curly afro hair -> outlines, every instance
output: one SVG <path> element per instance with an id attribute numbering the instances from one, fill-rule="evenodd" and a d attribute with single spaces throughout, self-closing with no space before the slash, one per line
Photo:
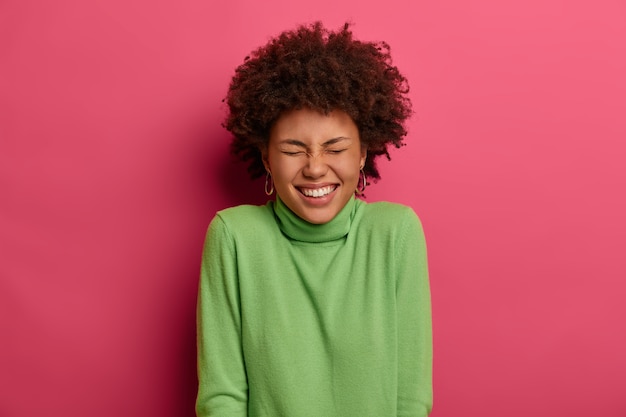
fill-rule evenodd
<path id="1" fill-rule="evenodd" d="M 359 130 L 361 143 L 367 148 L 367 158 L 364 170 L 366 176 L 373 179 L 380 179 L 375 159 L 383 154 L 389 159 L 388 144 L 401 147 L 407 132 L 403 124 L 411 114 L 411 103 L 407 95 L 409 88 L 405 78 L 392 63 L 389 46 L 384 42 L 362 42 L 354 39 L 348 23 L 336 32 L 326 30 L 319 21 L 310 25 L 300 26 L 296 30 L 284 32 L 255 51 L 236 69 L 225 100 L 230 110 L 223 126 L 234 135 L 231 145 L 232 153 L 249 163 L 248 171 L 253 179 L 265 174 L 261 152 L 268 145 L 270 128 L 283 112 L 294 109 L 309 108 L 326 114 L 337 109 L 344 111 L 352 118 Z"/>

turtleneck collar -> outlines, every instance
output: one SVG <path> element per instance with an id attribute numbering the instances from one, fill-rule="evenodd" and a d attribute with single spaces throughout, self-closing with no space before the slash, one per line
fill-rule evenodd
<path id="1" fill-rule="evenodd" d="M 316 243 L 327 242 L 340 239 L 344 237 L 348 234 L 357 206 L 357 200 L 353 195 L 340 212 L 329 222 L 322 224 L 312 224 L 300 218 L 287 207 L 277 195 L 273 208 L 279 227 L 284 234 L 290 238 L 297 241 Z"/>

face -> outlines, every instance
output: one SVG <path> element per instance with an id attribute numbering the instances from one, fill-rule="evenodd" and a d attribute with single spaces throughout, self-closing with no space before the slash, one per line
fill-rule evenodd
<path id="1" fill-rule="evenodd" d="M 313 224 L 322 224 L 331 221 L 347 203 L 357 188 L 360 170 L 364 165 L 366 157 L 366 150 L 361 144 L 357 127 L 349 115 L 340 110 L 335 110 L 327 115 L 310 109 L 301 109 L 287 112 L 281 115 L 272 127 L 267 148 L 263 152 L 263 161 L 266 169 L 271 173 L 276 191 L 281 200 L 299 217 Z"/>

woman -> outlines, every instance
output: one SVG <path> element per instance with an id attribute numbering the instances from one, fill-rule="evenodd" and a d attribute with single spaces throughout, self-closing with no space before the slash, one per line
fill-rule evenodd
<path id="1" fill-rule="evenodd" d="M 391 63 L 388 45 L 355 41 L 347 25 L 337 32 L 329 32 L 318 23 L 284 33 L 257 50 L 237 69 L 226 98 L 230 111 L 224 126 L 233 133 L 232 151 L 248 162 L 252 177 L 266 175 L 265 192 L 277 197 L 263 206 L 240 206 L 220 211 L 210 224 L 205 245 L 198 302 L 198 361 L 199 389 L 196 407 L 198 416 L 341 417 L 427 416 L 432 405 L 431 366 L 432 361 L 430 300 L 425 243 L 420 222 L 410 207 L 384 202 L 368 204 L 354 196 L 364 191 L 368 180 L 380 178 L 375 162 L 390 144 L 400 148 L 406 132 L 403 125 L 411 112 L 406 80 Z"/>

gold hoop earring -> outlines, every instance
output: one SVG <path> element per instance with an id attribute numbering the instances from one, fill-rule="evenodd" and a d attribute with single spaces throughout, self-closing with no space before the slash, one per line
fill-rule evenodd
<path id="1" fill-rule="evenodd" d="M 265 184 L 264 190 L 266 195 L 269 196 L 273 194 L 274 190 L 274 184 L 271 175 L 272 174 L 268 171 L 267 170 Z M 269 191 L 268 189 L 268 182 L 270 186 L 270 187 Z"/>
<path id="2" fill-rule="evenodd" d="M 364 192 L 367 186 L 367 182 L 366 175 L 364 172 L 363 168 L 361 168 L 359 176 L 359 184 L 357 184 L 357 188 L 356 193 L 361 196 Z"/>

